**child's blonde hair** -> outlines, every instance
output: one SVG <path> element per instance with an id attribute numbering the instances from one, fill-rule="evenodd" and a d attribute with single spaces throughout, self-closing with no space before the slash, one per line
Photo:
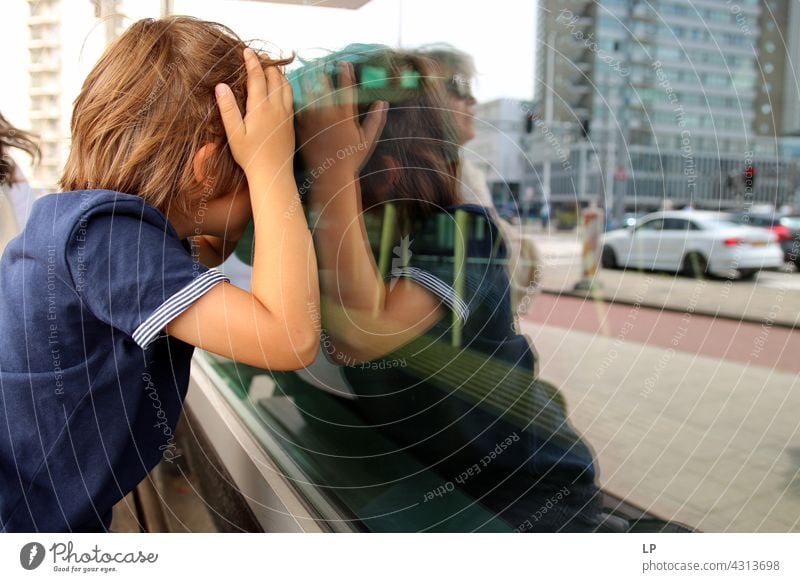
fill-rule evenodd
<path id="1" fill-rule="evenodd" d="M 242 52 L 247 45 L 226 26 L 177 15 L 159 20 L 147 19 L 136 22 L 107 49 L 87 78 L 75 103 L 71 126 L 72 146 L 60 183 L 62 190 L 105 189 L 138 195 L 163 212 L 171 206 L 187 213 L 201 197 L 210 198 L 239 189 L 244 183 L 244 173 L 232 158 L 214 96 L 214 85 L 225 82 L 231 88 L 241 111 L 245 110 L 247 77 Z M 206 163 L 204 184 L 197 184 L 192 159 L 206 142 L 219 145 Z M 264 67 L 289 64 L 293 58 L 273 60 L 262 54 L 260 58 Z"/>

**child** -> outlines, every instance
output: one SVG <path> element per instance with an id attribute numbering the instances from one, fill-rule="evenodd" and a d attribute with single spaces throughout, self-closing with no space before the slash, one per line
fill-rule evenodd
<path id="1" fill-rule="evenodd" d="M 72 120 L 72 148 L 61 182 L 63 192 L 37 200 L 25 230 L 9 244 L 0 263 L 0 326 L 8 340 L 0 354 L 0 531 L 103 531 L 109 529 L 112 506 L 135 487 L 162 458 L 172 456 L 173 436 L 188 385 L 190 362 L 194 346 L 256 366 L 287 370 L 301 368 L 313 361 L 319 345 L 317 265 L 292 170 L 294 143 L 291 88 L 277 67 L 288 62 L 256 55 L 226 27 L 185 17 L 135 22 L 104 54 L 86 80 L 77 99 Z M 229 254 L 252 216 L 257 236 L 251 295 L 229 284 L 222 274 L 207 267 L 219 264 Z"/>
<path id="2" fill-rule="evenodd" d="M 471 56 L 447 44 L 434 44 L 417 51 L 422 55 L 430 59 L 436 64 L 447 91 L 447 106 L 455 128 L 455 135 L 461 150 L 459 162 L 459 193 L 463 202 L 485 207 L 493 222 L 501 230 L 503 240 L 507 248 L 508 267 L 512 289 L 512 305 L 517 309 L 524 301 L 523 311 L 530 304 L 532 292 L 540 286 L 540 274 L 538 253 L 533 241 L 529 236 L 525 236 L 520 226 L 516 226 L 499 216 L 487 184 L 485 173 L 467 157 L 463 156 L 467 143 L 475 138 L 475 109 L 476 102 L 471 90 L 472 81 L 476 74 L 475 64 Z"/>
<path id="3" fill-rule="evenodd" d="M 322 278 L 326 356 L 341 366 L 356 399 L 345 402 L 404 449 L 494 512 L 513 529 L 529 531 L 593 531 L 601 524 L 600 498 L 591 451 L 568 422 L 564 402 L 557 390 L 537 378 L 537 356 L 525 337 L 517 333 L 507 269 L 508 248 L 489 210 L 461 202 L 457 181 L 459 140 L 448 111 L 446 88 L 435 64 L 421 55 L 393 51 L 385 47 L 360 45 L 291 73 L 297 106 L 299 156 L 307 175 L 305 181 Z M 375 242 L 395 249 L 386 279 L 375 259 Z M 386 223 L 395 212 L 398 218 L 394 237 Z M 369 236 L 372 224 L 382 233 Z"/>

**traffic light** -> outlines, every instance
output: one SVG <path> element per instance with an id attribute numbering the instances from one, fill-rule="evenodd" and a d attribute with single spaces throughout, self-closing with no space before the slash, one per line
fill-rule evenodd
<path id="1" fill-rule="evenodd" d="M 534 113 L 528 112 L 525 119 L 525 130 L 526 134 L 530 134 L 533 132 L 534 122 Z"/>
<path id="2" fill-rule="evenodd" d="M 745 168 L 743 176 L 744 180 L 744 185 L 746 189 L 751 190 L 753 187 L 756 174 L 756 170 L 754 166 L 750 165 Z"/>

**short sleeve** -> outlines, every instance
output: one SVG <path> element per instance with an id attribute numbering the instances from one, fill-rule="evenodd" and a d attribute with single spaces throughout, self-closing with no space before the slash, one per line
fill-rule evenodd
<path id="1" fill-rule="evenodd" d="M 84 213 L 70 235 L 66 252 L 66 258 L 73 284 L 84 305 L 99 320 L 129 335 L 137 345 L 145 349 L 168 324 L 214 286 L 228 279 L 221 273 L 202 265 L 179 238 L 163 214 L 145 203 L 127 198 L 96 205 Z"/>
<path id="2" fill-rule="evenodd" d="M 425 222 L 411 241 L 401 241 L 401 245 L 396 249 L 389 277 L 410 279 L 427 288 L 464 323 L 478 307 L 497 306 L 503 302 L 509 288 L 504 246 L 498 230 L 484 209 L 473 205 L 462 206 L 469 214 L 469 231 L 466 238 L 467 246 L 467 259 L 465 265 L 463 288 L 460 294 L 455 289 L 455 274 L 452 220 L 448 217 L 442 221 L 435 217 Z"/>
<path id="3" fill-rule="evenodd" d="M 390 279 L 396 279 L 401 278 L 411 280 L 432 292 L 445 306 L 456 314 L 464 324 L 469 316 L 469 309 L 467 304 L 463 299 L 459 297 L 454 288 L 443 280 L 430 272 L 414 266 L 394 267 L 390 273 Z"/>

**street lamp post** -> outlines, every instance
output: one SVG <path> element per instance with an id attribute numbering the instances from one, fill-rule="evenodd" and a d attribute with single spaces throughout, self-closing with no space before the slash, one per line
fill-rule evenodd
<path id="1" fill-rule="evenodd" d="M 555 31 L 550 31 L 547 40 L 547 60 L 545 106 L 545 127 L 552 132 L 553 116 L 553 103 L 554 81 L 555 73 L 554 69 L 555 61 L 555 49 L 556 35 Z M 550 202 L 551 196 L 551 163 L 550 156 L 546 156 L 543 168 L 543 182 L 542 187 L 543 203 L 543 207 L 551 208 Z"/>

